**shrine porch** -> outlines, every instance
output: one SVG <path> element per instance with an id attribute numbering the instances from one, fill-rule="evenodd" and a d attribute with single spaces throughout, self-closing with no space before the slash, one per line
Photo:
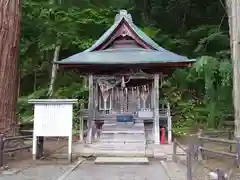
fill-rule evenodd
<path id="1" fill-rule="evenodd" d="M 81 141 L 75 142 L 73 145 L 73 154 L 75 154 L 78 156 L 90 157 L 91 156 L 97 157 L 102 156 L 108 157 L 109 156 L 130 157 L 145 157 L 163 159 L 167 159 L 171 158 L 173 149 L 173 144 L 163 144 L 157 145 L 152 142 L 154 142 L 154 138 L 152 135 L 151 131 L 151 127 L 148 127 L 145 132 L 146 132 L 146 137 L 147 141 L 146 144 L 146 148 L 144 152 L 138 150 L 134 151 L 133 150 L 129 151 L 121 150 L 121 149 L 113 151 L 105 150 L 105 151 L 98 149 L 101 145 L 100 139 L 98 138 L 93 140 L 91 144 L 88 144 Z M 179 149 L 178 150 L 178 154 L 184 155 L 184 152 Z"/>
<path id="2" fill-rule="evenodd" d="M 99 138 L 99 137 L 102 133 L 104 123 L 106 124 L 104 125 L 111 124 L 117 124 L 116 119 L 118 114 L 102 114 L 97 117 L 93 119 L 91 128 L 89 126 L 88 128 L 89 122 L 88 113 L 88 109 L 82 109 L 80 112 L 80 136 L 80 140 L 89 143 L 87 137 L 83 138 L 83 133 L 81 133 L 81 132 L 88 131 L 91 129 L 92 135 L 92 139 L 94 139 Z M 165 105 L 164 104 L 160 104 L 159 117 L 159 131 L 161 131 L 161 128 L 165 128 L 165 143 L 171 144 L 172 138 L 172 130 L 171 132 L 172 126 L 172 119 L 170 113 L 170 106 L 169 104 Z M 155 119 L 154 118 L 150 118 L 144 117 L 146 118 L 140 118 L 136 116 L 133 116 L 133 119 L 134 123 L 138 124 L 139 123 L 143 123 L 144 125 L 144 129 L 149 133 L 145 133 L 146 138 L 147 137 L 146 141 L 148 142 L 155 143 L 155 141 L 154 136 L 155 138 L 154 129 L 154 123 Z"/>

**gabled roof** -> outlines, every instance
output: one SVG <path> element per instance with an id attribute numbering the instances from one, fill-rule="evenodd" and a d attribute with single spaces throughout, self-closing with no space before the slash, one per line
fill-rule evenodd
<path id="1" fill-rule="evenodd" d="M 118 27 L 122 21 L 125 21 L 136 34 L 137 36 L 149 45 L 154 49 L 160 51 L 167 51 L 167 50 L 161 47 L 155 42 L 139 28 L 132 22 L 132 18 L 130 14 L 128 14 L 126 10 L 121 10 L 119 14 L 116 15 L 114 24 L 93 44 L 89 49 L 85 50 L 86 53 L 86 51 L 88 52 L 93 51 L 108 39 L 114 32 Z"/>
<path id="2" fill-rule="evenodd" d="M 95 64 L 126 64 L 161 63 L 185 63 L 183 62 L 190 63 L 196 60 L 191 60 L 184 56 L 178 55 L 165 49 L 161 47 L 148 36 L 140 29 L 133 23 L 132 18 L 130 14 L 128 14 L 126 10 L 121 10 L 119 14 L 116 15 L 114 24 L 94 43 L 91 47 L 84 51 L 57 62 L 54 62 L 60 65 L 69 64 L 90 64 L 88 65 Z M 104 49 L 98 48 L 101 46 L 113 36 L 116 31 L 123 23 L 127 24 L 127 25 L 141 41 L 148 45 L 151 49 L 137 48 L 130 48 Z"/>

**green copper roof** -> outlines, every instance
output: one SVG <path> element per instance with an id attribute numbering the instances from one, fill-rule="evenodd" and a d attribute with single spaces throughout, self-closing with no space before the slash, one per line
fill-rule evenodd
<path id="1" fill-rule="evenodd" d="M 115 22 L 96 42 L 88 49 L 83 52 L 74 55 L 55 63 L 60 64 L 132 64 L 155 63 L 167 63 L 188 62 L 192 62 L 196 60 L 190 60 L 183 56 L 178 55 L 165 49 L 161 47 L 156 43 L 140 29 L 132 22 L 132 18 L 130 14 L 128 14 L 126 10 L 121 10 L 119 14 L 117 14 L 115 18 Z M 148 50 L 140 48 L 125 48 L 101 50 L 95 51 L 95 49 L 105 42 L 114 32 L 119 25 L 124 20 L 136 34 L 140 38 L 146 43 L 151 46 L 153 50 Z"/>
<path id="2" fill-rule="evenodd" d="M 121 49 L 110 49 L 98 51 L 89 52 L 85 52 L 79 53 L 70 57 L 59 62 L 57 63 L 62 64 L 115 64 L 128 64 L 159 63 L 166 63 L 171 62 L 175 63 L 180 62 L 191 62 L 195 60 L 190 60 L 182 56 L 174 54 L 174 53 L 164 51 L 150 50 L 138 48 L 123 48 Z"/>

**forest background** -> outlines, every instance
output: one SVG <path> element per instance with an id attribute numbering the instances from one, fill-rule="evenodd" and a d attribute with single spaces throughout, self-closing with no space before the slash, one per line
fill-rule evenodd
<path id="1" fill-rule="evenodd" d="M 121 9 L 126 9 L 132 15 L 134 23 L 138 26 L 152 38 L 161 46 L 176 53 L 192 58 L 197 58 L 196 62 L 190 69 L 178 69 L 172 74 L 166 78 L 160 90 L 161 101 L 169 101 L 172 109 L 174 123 L 173 128 L 175 135 L 185 135 L 195 128 L 200 126 L 206 128 L 219 128 L 225 120 L 233 120 L 232 85 L 232 63 L 230 57 L 229 37 L 227 12 L 223 1 L 218 0 L 100 0 L 23 0 L 22 9 L 21 34 L 20 55 L 20 85 L 18 105 L 18 116 L 19 122 L 24 122 L 32 120 L 32 107 L 27 103 L 28 99 L 35 98 L 45 98 L 47 97 L 51 74 L 52 64 L 55 48 L 60 45 L 60 49 L 59 60 L 82 51 L 89 47 L 95 41 L 112 25 L 115 15 Z M 84 84 L 84 78 L 75 72 L 65 71 L 58 71 L 57 77 L 53 93 L 53 97 L 60 98 L 77 98 L 87 102 L 88 92 Z M 75 111 L 75 126 L 77 129 L 78 123 L 77 113 L 80 107 L 76 106 Z"/>

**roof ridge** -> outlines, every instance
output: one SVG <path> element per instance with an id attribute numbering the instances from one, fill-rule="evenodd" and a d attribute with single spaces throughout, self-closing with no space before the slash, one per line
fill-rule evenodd
<path id="1" fill-rule="evenodd" d="M 120 10 L 118 14 L 116 14 L 115 18 L 115 22 L 121 21 L 123 18 L 128 22 L 133 22 L 131 14 L 128 13 L 127 10 L 123 10 L 125 9 L 121 10 Z"/>
<path id="2" fill-rule="evenodd" d="M 143 31 L 133 23 L 132 16 L 127 11 L 127 10 L 122 9 L 124 10 L 120 10 L 118 14 L 116 14 L 114 23 L 99 39 L 89 48 L 84 51 L 85 52 L 89 52 L 93 51 L 97 48 L 108 39 L 120 24 L 122 21 L 126 21 L 130 27 L 139 38 L 154 49 L 158 51 L 164 52 L 168 52 L 172 54 L 178 55 L 160 46 Z"/>

